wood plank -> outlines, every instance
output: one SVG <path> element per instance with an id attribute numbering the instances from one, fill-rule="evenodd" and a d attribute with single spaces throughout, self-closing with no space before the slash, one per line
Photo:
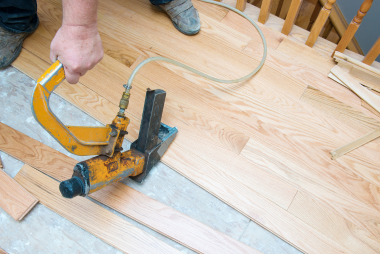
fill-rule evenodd
<path id="1" fill-rule="evenodd" d="M 211 122 L 207 119 L 212 117 L 208 112 L 206 117 L 199 117 L 207 111 L 205 110 L 194 112 L 195 117 L 191 116 L 190 121 L 187 115 L 191 112 L 189 106 L 178 106 L 179 102 L 176 95 L 168 94 L 168 100 L 166 105 L 174 104 L 170 107 L 168 112 L 164 112 L 163 121 L 168 124 L 174 126 L 178 126 L 181 130 L 175 141 L 180 143 L 185 142 L 188 147 L 190 146 L 197 150 L 200 154 L 207 155 L 210 160 L 214 160 L 220 168 L 237 178 L 241 181 L 249 186 L 254 186 L 255 190 L 282 206 L 286 208 L 290 203 L 295 194 L 296 190 L 288 185 L 283 183 L 274 177 L 264 171 L 259 169 L 254 175 L 243 173 L 252 167 L 249 161 L 243 160 L 224 149 L 217 144 L 213 145 L 213 142 L 207 141 L 197 136 L 200 132 L 190 126 L 195 126 L 198 128 L 206 123 L 199 122 L 197 125 L 192 118 L 199 119 L 202 121 L 206 120 L 213 125 L 218 122 Z M 104 96 L 109 100 L 118 102 L 119 98 L 118 93 L 111 90 L 104 91 L 102 83 L 108 83 L 108 86 L 119 90 L 121 95 L 123 88 L 116 84 L 122 84 L 123 80 L 127 80 L 128 76 L 131 72 L 129 69 L 120 68 L 118 64 L 110 58 L 105 56 L 103 61 L 87 75 L 83 77 L 82 82 L 88 84 L 92 90 L 96 91 Z M 151 88 L 160 87 L 148 80 L 142 80 L 135 85 L 133 94 L 129 108 L 129 112 L 134 112 L 134 118 L 139 119 L 142 112 L 146 88 L 150 86 Z M 204 142 L 209 144 L 202 149 L 199 149 L 199 142 Z M 24 65 L 29 69 L 34 65 L 27 60 L 29 65 Z M 224 124 L 224 132 L 232 129 Z M 172 112 L 171 108 L 175 109 L 178 108 L 177 113 L 166 114 Z M 115 82 L 115 77 L 120 77 L 121 73 L 124 77 Z M 189 105 L 194 106 L 193 99 L 189 99 Z M 246 143 L 246 141 L 238 147 L 240 151 Z M 36 43 L 26 42 L 25 45 L 37 45 Z M 98 74 L 113 73 L 107 77 Z M 205 127 L 200 131 L 208 131 L 209 127 Z M 233 135 L 235 142 L 239 136 Z M 92 113 L 93 117 L 98 118 L 96 113 Z M 109 61 L 109 64 L 101 64 L 105 61 Z M 40 55 L 45 51 L 42 47 Z M 110 111 L 109 118 L 114 115 Z M 138 127 L 137 129 L 132 132 L 138 133 Z M 32 35 L 29 40 L 37 35 Z M 225 121 L 230 121 L 224 116 Z M 38 58 L 32 61 L 38 62 Z M 184 84 L 185 88 L 190 85 Z M 14 65 L 18 64 L 17 59 Z M 211 150 L 207 147 L 214 147 Z M 29 55 L 25 58 L 33 57 Z M 43 64 L 40 60 L 39 65 Z M 204 103 L 199 102 L 200 106 Z M 110 82 L 113 78 L 114 82 Z M 178 117 L 182 120 L 178 121 Z M 222 162 L 220 158 L 224 158 Z M 275 182 L 277 184 L 269 184 Z M 236 171 L 237 167 L 240 170 Z"/>
<path id="2" fill-rule="evenodd" d="M 372 93 L 362 86 L 352 77 L 348 74 L 343 71 L 339 66 L 335 66 L 335 67 L 331 69 L 331 72 L 346 85 L 362 99 L 372 106 L 376 111 L 380 112 L 380 98 Z"/>
<path id="3" fill-rule="evenodd" d="M 288 210 L 291 213 L 321 232 L 325 234 L 335 241 L 341 243 L 351 250 L 356 250 L 361 253 L 380 253 L 380 245 L 377 239 L 371 239 L 371 236 L 365 232 L 359 227 L 349 221 L 344 219 L 336 213 L 328 209 L 320 203 L 315 201 L 308 196 L 301 192 L 298 192 Z"/>
<path id="4" fill-rule="evenodd" d="M 177 250 L 124 220 L 115 214 L 96 204 L 90 200 L 79 196 L 73 199 L 67 199 L 62 197 L 59 191 L 59 182 L 54 180 L 48 176 L 25 164 L 15 178 L 17 182 L 39 199 L 42 204 L 107 243 L 124 252 L 129 253 L 182 253 Z"/>
<path id="5" fill-rule="evenodd" d="M 0 248 L 0 254 L 8 254 L 6 251 Z"/>
<path id="6" fill-rule="evenodd" d="M 230 253 L 258 253 L 257 251 L 185 215 L 121 183 L 115 183 L 90 195 L 90 197 L 135 220 L 185 246 L 197 252 L 204 253 L 219 253 L 223 252 Z M 71 177 L 73 167 L 79 162 L 17 131 L 1 123 L 0 124 L 1 136 L 3 142 L 0 143 L 0 149 L 59 181 L 65 180 Z"/>
<path id="7" fill-rule="evenodd" d="M 312 30 L 311 28 L 310 34 L 305 44 L 310 47 L 312 47 L 317 39 L 328 18 L 331 11 L 331 9 L 336 0 L 328 0 L 326 4 L 324 5 L 317 18 L 317 19 L 313 25 Z"/>
<path id="8" fill-rule="evenodd" d="M 380 122 L 372 118 L 367 116 L 361 112 L 354 109 L 348 105 L 324 93 L 319 90 L 309 86 L 302 96 L 301 100 L 306 102 L 316 108 L 335 119 L 337 119 L 342 122 L 354 129 L 358 130 L 362 133 L 366 133 L 380 127 Z"/>
<path id="9" fill-rule="evenodd" d="M 296 218 L 288 215 L 286 211 L 273 203 L 252 192 L 246 187 L 241 186 L 229 187 L 230 178 L 226 176 L 208 162 L 194 155 L 190 158 L 184 157 L 181 152 L 182 148 L 172 144 L 176 147 L 167 151 L 164 157 L 170 157 L 167 164 L 175 167 L 181 174 L 185 174 L 193 181 L 201 180 L 202 186 L 207 190 L 215 192 L 215 188 L 219 189 L 218 193 L 218 197 L 227 202 L 247 216 L 254 219 L 262 225 L 299 248 L 312 252 L 316 250 L 320 250 L 325 253 L 336 253 L 340 248 L 318 233 L 313 231 L 313 229 L 306 226 Z M 73 159 L 60 153 L 53 149 L 27 136 L 0 123 L 1 133 L 1 138 L 0 149 L 14 157 L 27 163 L 58 180 L 65 180 L 71 176 L 73 167 L 77 162 Z M 144 212 L 136 209 L 136 219 L 142 222 L 150 218 Z M 209 180 L 203 179 L 205 173 L 217 181 L 211 186 Z M 166 223 L 164 219 L 155 219 L 158 221 L 162 220 L 164 227 L 161 232 L 166 232 L 167 226 L 172 224 L 170 222 Z M 149 206 L 151 200 L 147 199 L 140 203 L 144 207 Z M 289 232 L 280 228 L 286 228 L 289 226 L 295 229 Z M 109 186 L 104 189 L 98 191 L 99 195 L 112 186 Z M 135 192 L 127 186 L 125 188 L 129 188 L 127 192 L 131 195 Z M 243 198 L 242 194 L 247 192 L 251 194 Z M 206 165 L 206 169 L 211 167 L 212 171 L 205 170 L 205 166 L 200 165 Z M 312 241 L 310 241 L 310 235 L 314 236 Z M 266 208 L 269 210 L 269 216 L 267 215 Z M 190 178 L 187 172 L 192 172 Z M 176 161 L 172 158 L 180 158 Z M 178 228 L 177 223 L 174 228 Z M 148 226 L 152 225 L 147 223 Z"/>
<path id="10" fill-rule="evenodd" d="M 294 25 L 296 19 L 300 10 L 301 5 L 303 1 L 304 0 L 292 0 L 292 2 L 290 6 L 289 11 L 286 17 L 284 25 L 281 32 L 286 35 L 288 35 L 292 29 Z"/>
<path id="11" fill-rule="evenodd" d="M 2 170 L 0 168 L 0 207 L 6 212 L 14 219 L 18 221 L 22 220 L 27 213 L 37 204 L 38 200 L 16 182 Z"/>
<path id="12" fill-rule="evenodd" d="M 367 143 L 372 141 L 377 138 L 380 137 L 380 128 L 372 131 L 363 136 L 358 139 L 353 141 L 330 152 L 332 157 L 332 159 L 336 159 L 358 148 Z"/>

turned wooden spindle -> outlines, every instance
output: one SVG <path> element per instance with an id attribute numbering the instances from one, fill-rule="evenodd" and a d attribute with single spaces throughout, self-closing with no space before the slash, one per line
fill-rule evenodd
<path id="1" fill-rule="evenodd" d="M 379 55 L 380 53 L 380 37 L 379 37 L 376 42 L 372 47 L 365 57 L 363 61 L 362 62 L 368 65 L 371 65 Z"/>
<path id="2" fill-rule="evenodd" d="M 336 48 L 334 52 L 337 51 L 343 53 L 346 48 L 354 36 L 362 21 L 364 16 L 366 15 L 372 4 L 373 0 L 365 0 L 362 4 L 356 15 L 351 22 L 347 29 Z M 332 57 L 335 54 L 333 53 Z"/>
<path id="3" fill-rule="evenodd" d="M 335 0 L 328 0 L 320 12 L 315 22 L 312 27 L 310 34 L 305 44 L 311 47 L 314 45 L 318 37 L 328 18 L 331 11 L 333 4 L 337 1 Z"/>

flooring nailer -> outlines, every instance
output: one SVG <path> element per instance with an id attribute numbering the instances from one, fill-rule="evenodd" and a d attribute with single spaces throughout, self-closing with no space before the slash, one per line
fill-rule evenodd
<path id="1" fill-rule="evenodd" d="M 67 198 L 72 198 L 79 195 L 85 196 L 114 182 L 129 177 L 138 182 L 142 182 L 152 168 L 161 158 L 175 137 L 178 131 L 176 127 L 170 127 L 160 122 L 162 116 L 166 94 L 164 90 L 147 90 L 138 140 L 132 143 L 130 150 L 122 152 L 123 137 L 128 134 L 127 129 L 130 120 L 126 117 L 124 113 L 128 106 L 132 81 L 139 69 L 149 62 L 156 61 L 165 61 L 179 66 L 213 81 L 224 83 L 234 83 L 243 81 L 251 77 L 260 70 L 265 61 L 267 50 L 265 38 L 262 32 L 252 19 L 243 13 L 227 5 L 215 1 L 201 0 L 201 1 L 218 5 L 225 7 L 236 12 L 251 22 L 258 31 L 263 41 L 264 51 L 263 57 L 258 67 L 244 77 L 233 80 L 223 80 L 212 77 L 174 60 L 159 56 L 149 58 L 139 64 L 131 74 L 119 104 L 120 109 L 112 123 L 104 127 L 98 127 L 66 126 L 54 115 L 49 106 L 49 98 L 51 94 L 65 78 L 63 66 L 58 60 L 38 79 L 33 95 L 32 110 L 35 118 L 49 134 L 53 136 L 68 152 L 78 155 L 98 155 L 86 161 L 80 162 L 74 166 L 72 178 L 62 182 L 59 187 L 62 195 Z"/>

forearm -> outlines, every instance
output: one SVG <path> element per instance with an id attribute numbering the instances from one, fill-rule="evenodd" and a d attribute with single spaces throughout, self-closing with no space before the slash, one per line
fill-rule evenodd
<path id="1" fill-rule="evenodd" d="M 73 26 L 91 26 L 96 25 L 97 21 L 97 10 L 98 0 L 62 0 L 63 10 L 63 18 L 62 25 Z"/>

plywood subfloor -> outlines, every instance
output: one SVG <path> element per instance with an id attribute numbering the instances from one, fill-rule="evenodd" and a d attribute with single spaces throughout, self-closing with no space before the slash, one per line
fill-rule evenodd
<path id="1" fill-rule="evenodd" d="M 327 78 L 327 72 L 334 64 L 330 56 L 333 46 L 321 38 L 313 50 L 302 44 L 308 34 L 296 27 L 288 38 L 277 32 L 276 20 L 270 18 L 266 27 L 261 26 L 268 41 L 268 57 L 264 67 L 255 77 L 243 83 L 227 85 L 210 82 L 170 64 L 152 63 L 142 69 L 134 81 L 128 115 L 131 119 L 128 139 L 133 140 L 137 138 L 146 89 L 162 88 L 168 92 L 162 122 L 179 128 L 179 134 L 163 158 L 163 162 L 253 220 L 301 250 L 310 253 L 380 253 L 380 190 L 379 165 L 380 145 L 379 139 L 334 161 L 330 159 L 329 151 L 361 136 L 379 125 L 380 118 L 362 106 L 360 99 L 347 89 Z M 181 61 L 207 73 L 222 78 L 237 78 L 249 72 L 261 60 L 262 46 L 259 37 L 243 18 L 221 8 L 193 0 L 199 10 L 202 22 L 202 30 L 198 35 L 189 37 L 177 32 L 165 14 L 145 0 L 99 1 L 98 24 L 106 54 L 102 62 L 84 76 L 77 85 L 62 84 L 55 92 L 105 124 L 110 122 L 117 111 L 117 105 L 134 62 L 150 56 L 161 55 Z M 49 44 L 60 25 L 62 13 L 59 0 L 38 0 L 41 24 L 37 31 L 25 40 L 24 50 L 13 65 L 36 80 L 49 65 Z M 248 6 L 246 12 L 256 20 L 257 8 Z"/>

